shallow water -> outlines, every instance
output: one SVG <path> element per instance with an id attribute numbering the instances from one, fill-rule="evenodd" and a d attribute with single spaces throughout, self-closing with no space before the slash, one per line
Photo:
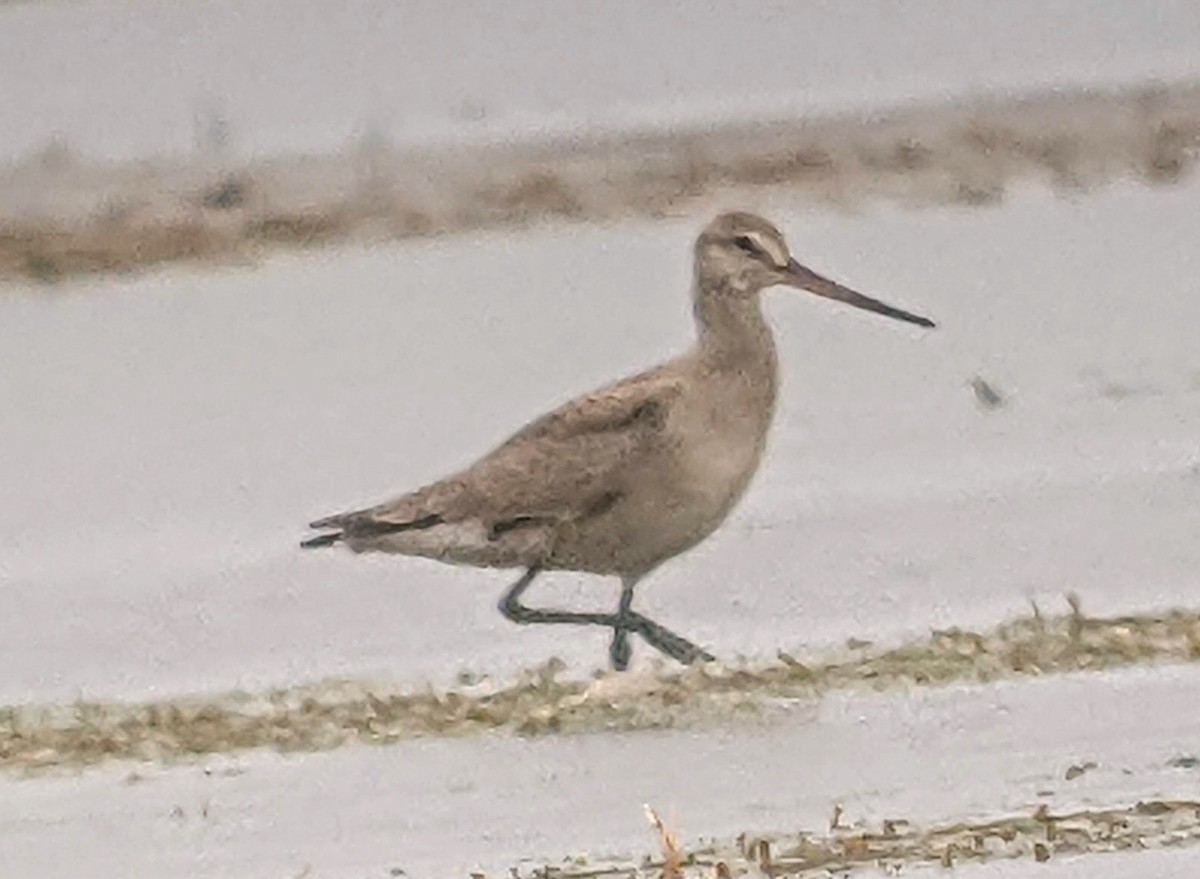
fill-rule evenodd
<path id="1" fill-rule="evenodd" d="M 716 120 L 873 111 L 907 100 L 932 102 L 986 93 L 1178 80 L 1200 75 L 1200 14 L 1189 0 L 1097 5 L 1070 0 L 1011 0 L 1007 3 L 869 0 L 850 6 L 820 2 L 739 4 L 639 3 L 629 0 L 576 6 L 567 16 L 547 0 L 514 0 L 500 8 L 465 1 L 396 4 L 357 0 L 331 15 L 323 4 L 296 0 L 213 0 L 199 5 L 142 2 L 22 3 L 0 6 L 0 163 L 66 150 L 107 159 L 146 158 L 165 153 L 218 157 L 328 151 L 350 143 L 505 143 L 518 139 L 710 125 Z"/>
<path id="2" fill-rule="evenodd" d="M 55 701 L 84 696 L 137 697 L 347 675 L 447 681 L 462 668 L 502 673 L 559 654 L 579 672 L 604 662 L 603 633 L 509 626 L 493 608 L 511 573 L 455 569 L 424 561 L 298 551 L 305 522 L 321 514 L 379 500 L 468 462 L 537 412 L 591 386 L 664 357 L 688 342 L 688 246 L 701 217 L 660 224 L 555 227 L 274 260 L 260 269 L 201 274 L 179 269 L 0 296 L 0 485 L 0 570 L 6 613 L 0 615 L 0 702 Z M 761 205 L 788 233 L 799 257 L 865 291 L 934 316 L 942 325 L 931 333 L 780 292 L 767 303 L 782 353 L 783 394 L 767 460 L 743 504 L 712 540 L 660 569 L 639 591 L 639 606 L 726 657 L 860 638 L 888 639 L 938 626 L 986 624 L 1076 591 L 1093 614 L 1194 602 L 1200 555 L 1200 351 L 1192 242 L 1200 231 L 1200 189 L 1158 191 L 1121 186 L 1074 201 L 1026 193 L 999 210 L 884 211 L 852 216 L 800 213 L 781 199 Z M 606 606 L 616 599 L 615 583 L 560 574 L 539 587 L 538 601 Z M 1006 398 L 998 409 L 982 408 L 969 383 L 980 374 Z"/>
<path id="3" fill-rule="evenodd" d="M 75 776 L 6 781 L 0 803 L 0 868 L 6 876 L 238 876 L 247 879 L 297 875 L 382 877 L 401 867 L 411 876 L 460 876 L 477 869 L 500 876 L 516 863 L 537 864 L 586 853 L 595 860 L 634 860 L 656 849 L 641 807 L 649 802 L 680 831 L 686 849 L 701 836 L 730 840 L 739 833 L 824 833 L 835 803 L 843 807 L 846 824 L 904 818 L 919 825 L 1033 812 L 1042 803 L 1057 813 L 1088 806 L 1130 805 L 1142 798 L 1194 798 L 1197 770 L 1173 768 L 1169 762 L 1195 743 L 1198 725 L 1190 706 L 1200 669 L 1185 667 L 1048 678 L 1043 680 L 906 693 L 837 695 L 769 723 L 713 729 L 545 737 L 530 740 L 491 736 L 406 742 L 385 748 L 349 747 L 322 754 L 284 755 L 259 751 L 166 768 L 118 763 Z M 981 875 L 1024 876 L 1044 867 L 1030 858 L 1021 865 L 966 868 Z M 1066 768 L 1087 760 L 1098 767 L 1067 782 Z M 1095 856 L 1100 871 L 1109 856 Z"/>

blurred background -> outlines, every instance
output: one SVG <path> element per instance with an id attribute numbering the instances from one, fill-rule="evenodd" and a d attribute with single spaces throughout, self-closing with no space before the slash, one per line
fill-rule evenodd
<path id="1" fill-rule="evenodd" d="M 1063 610 L 1068 593 L 1097 615 L 1154 615 L 1196 603 L 1200 548 L 1200 296 L 1196 241 L 1200 239 L 1200 7 L 1194 2 L 887 0 L 732 3 L 660 2 L 151 2 L 0 2 L 0 540 L 0 706 L 163 700 L 348 678 L 418 686 L 510 677 L 555 655 L 584 677 L 606 657 L 604 633 L 508 625 L 494 609 L 511 573 L 297 550 L 307 521 L 381 500 L 469 463 L 531 417 L 578 392 L 657 362 L 691 343 L 690 245 L 715 211 L 742 207 L 768 216 L 813 269 L 938 321 L 936 334 L 902 327 L 802 297 L 770 297 L 784 383 L 767 459 L 742 505 L 714 537 L 645 581 L 638 605 L 727 660 L 905 642 L 939 628 L 991 626 L 1036 607 Z M 106 855 L 114 828 L 80 831 L 66 864 L 115 876 L 168 867 L 192 875 L 270 875 L 305 864 L 381 866 L 386 827 L 356 841 L 362 862 L 335 845 L 282 858 L 313 832 L 299 813 L 282 819 L 251 788 L 236 794 L 249 819 L 162 849 L 136 828 L 160 806 L 128 805 L 125 855 Z M 446 852 L 441 836 L 461 811 L 434 759 L 409 793 L 432 804 L 417 862 L 437 874 L 478 860 L 566 850 L 569 828 Z M 64 808 L 81 827 L 104 812 L 108 788 L 78 802 L 67 788 L 24 788 L 12 807 L 9 875 L 32 875 Z M 537 603 L 608 608 L 616 583 L 562 573 L 539 582 Z M 826 810 L 832 796 L 881 797 L 919 782 L 875 779 L 848 793 L 839 775 L 810 800 L 764 798 L 769 818 Z M 953 809 L 1025 804 L 1018 765 Z M 698 831 L 725 832 L 749 814 L 740 799 L 688 822 Z M 628 846 L 631 831 L 616 817 L 582 829 L 589 843 Z M 617 816 L 634 794 L 594 791 L 576 777 L 601 814 Z M 478 821 L 501 826 L 513 803 L 480 793 Z M 467 768 L 480 756 L 468 749 L 437 758 Z M 1179 717 L 1168 739 L 1194 741 L 1195 728 Z M 275 813 L 282 837 L 252 828 Z M 617 744 L 612 766 L 641 764 Z M 921 738 L 880 721 L 896 742 Z M 300 783 L 275 767 L 281 791 Z M 547 798 L 565 795 L 540 775 Z"/>

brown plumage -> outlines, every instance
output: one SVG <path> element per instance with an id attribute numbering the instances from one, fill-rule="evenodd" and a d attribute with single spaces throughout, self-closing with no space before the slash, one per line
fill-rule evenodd
<path id="1" fill-rule="evenodd" d="M 485 567 L 523 567 L 528 570 L 501 602 L 502 611 L 516 622 L 561 622 L 612 626 L 614 634 L 611 656 L 614 667 L 624 668 L 629 658 L 628 632 L 637 632 L 659 649 L 686 663 L 709 656 L 703 650 L 630 609 L 634 584 L 662 562 L 690 548 L 717 528 L 744 492 L 760 462 L 776 399 L 777 363 L 772 335 L 760 309 L 760 291 L 785 284 L 926 327 L 933 322 L 868 298 L 811 272 L 793 260 L 781 234 L 767 220 L 737 211 L 717 216 L 698 238 L 695 251 L 696 278 L 693 296 L 699 339 L 689 351 L 657 367 L 578 398 L 537 419 L 465 470 L 379 505 L 318 520 L 311 527 L 328 531 L 301 544 L 310 548 L 342 543 L 357 552 L 380 551 Z M 624 586 L 618 612 L 610 615 L 531 609 L 519 603 L 520 595 L 539 571 L 557 569 L 620 576 Z"/>

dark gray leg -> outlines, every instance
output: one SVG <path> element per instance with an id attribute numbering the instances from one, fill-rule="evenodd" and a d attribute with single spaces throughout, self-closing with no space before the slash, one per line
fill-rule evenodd
<path id="1" fill-rule="evenodd" d="M 628 667 L 632 650 L 627 636 L 631 630 L 632 602 L 634 588 L 639 579 L 635 577 L 624 577 L 622 581 L 622 588 L 617 615 L 620 622 L 614 628 L 612 641 L 610 647 L 610 659 L 612 667 L 616 670 L 623 671 Z"/>
<path id="2" fill-rule="evenodd" d="M 631 612 L 630 618 L 623 627 L 640 634 L 645 641 L 660 652 L 685 665 L 689 665 L 699 662 L 711 662 L 717 658 L 685 638 L 636 612 Z"/>
<path id="3" fill-rule="evenodd" d="M 622 670 L 627 667 L 631 652 L 628 642 L 628 632 L 635 632 L 658 650 L 683 664 L 691 664 L 699 660 L 710 661 L 715 658 L 691 642 L 629 608 L 636 579 L 624 581 L 618 614 L 605 614 L 530 608 L 520 603 L 520 597 L 541 571 L 533 566 L 506 592 L 499 605 L 500 612 L 508 619 L 519 624 L 556 623 L 609 626 L 615 631 L 610 651 L 610 659 L 615 669 Z"/>
<path id="4" fill-rule="evenodd" d="M 614 628 L 614 634 L 610 649 L 610 657 L 614 670 L 624 670 L 627 666 L 632 653 L 628 640 L 628 633 L 635 632 L 662 653 L 685 665 L 700 661 L 714 661 L 714 657 L 690 641 L 631 609 L 634 589 L 640 577 L 624 577 L 622 581 L 622 590 L 617 615 L 619 622 Z"/>
<path id="5" fill-rule="evenodd" d="M 520 602 L 520 597 L 540 572 L 540 568 L 532 567 L 504 594 L 499 605 L 500 612 L 508 619 L 519 624 L 554 623 L 613 626 L 618 623 L 615 615 L 529 608 Z"/>

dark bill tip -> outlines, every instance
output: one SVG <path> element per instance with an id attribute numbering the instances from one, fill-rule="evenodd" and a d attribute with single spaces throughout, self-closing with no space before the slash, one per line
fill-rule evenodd
<path id="1" fill-rule="evenodd" d="M 816 273 L 793 260 L 789 262 L 785 277 L 788 285 L 802 289 L 820 296 L 838 301 L 891 318 L 927 328 L 933 328 L 938 325 L 928 318 L 892 306 L 862 294 Z"/>

